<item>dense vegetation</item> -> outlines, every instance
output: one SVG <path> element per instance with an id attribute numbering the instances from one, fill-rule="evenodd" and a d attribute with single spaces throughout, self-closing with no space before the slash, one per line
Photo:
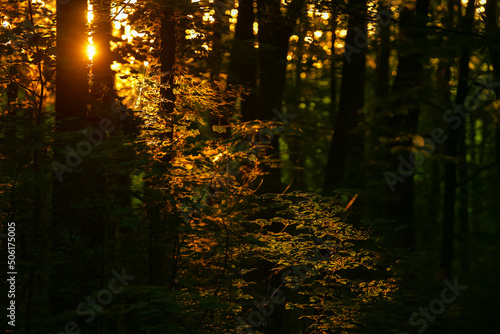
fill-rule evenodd
<path id="1" fill-rule="evenodd" d="M 11 0 L 0 3 L 0 216 L 2 255 L 2 294 L 9 294 L 2 331 L 24 333 L 317 333 L 494 333 L 500 297 L 496 284 L 499 269 L 500 125 L 500 13 L 496 0 L 197 0 L 50 0 Z M 7 310 L 14 300 L 15 313 Z"/>

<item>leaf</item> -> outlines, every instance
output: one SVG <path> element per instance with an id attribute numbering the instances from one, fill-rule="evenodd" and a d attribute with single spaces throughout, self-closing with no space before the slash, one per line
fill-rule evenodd
<path id="1" fill-rule="evenodd" d="M 33 31 L 34 29 L 34 27 L 31 21 L 27 19 L 23 21 L 23 28 L 29 30 Z"/>
<path id="2" fill-rule="evenodd" d="M 218 133 L 225 133 L 227 129 L 223 126 L 213 125 L 212 127 L 213 131 L 217 132 Z"/>

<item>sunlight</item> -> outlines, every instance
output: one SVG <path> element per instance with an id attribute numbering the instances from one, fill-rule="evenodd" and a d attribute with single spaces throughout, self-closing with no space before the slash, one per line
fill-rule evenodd
<path id="1" fill-rule="evenodd" d="M 92 4 L 88 4 L 87 18 L 87 22 L 90 23 L 93 21 L 94 17 L 93 10 L 93 6 Z"/>
<path id="2" fill-rule="evenodd" d="M 215 10 L 210 10 L 210 12 L 205 12 L 203 17 L 203 21 L 212 23 L 216 20 L 215 19 L 213 15 L 215 15 Z"/>
<path id="3" fill-rule="evenodd" d="M 91 35 L 91 30 L 89 33 L 87 48 L 86 51 L 87 51 L 87 55 L 89 60 L 92 61 L 96 53 L 96 49 L 93 43 L 93 39 Z M 93 10 L 93 6 L 92 4 L 88 4 L 87 9 L 87 24 L 90 26 L 94 18 Z"/>
<path id="4" fill-rule="evenodd" d="M 314 14 L 314 5 L 309 5 L 308 11 L 307 12 L 308 16 L 312 18 Z"/>
<path id="5" fill-rule="evenodd" d="M 94 45 L 90 43 L 89 43 L 87 47 L 87 51 L 88 59 L 92 61 L 95 54 L 96 54 L 96 50 Z"/>

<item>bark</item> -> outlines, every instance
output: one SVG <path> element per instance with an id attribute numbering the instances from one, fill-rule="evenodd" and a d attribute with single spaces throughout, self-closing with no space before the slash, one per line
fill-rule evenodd
<path id="1" fill-rule="evenodd" d="M 216 90 L 219 88 L 219 84 L 221 81 L 221 73 L 222 63 L 224 59 L 224 51 L 226 50 L 224 46 L 223 33 L 229 28 L 225 22 L 224 13 L 227 5 L 222 1 L 214 4 L 216 14 L 214 17 L 215 20 L 213 24 L 213 36 L 211 40 L 212 44 L 212 49 L 209 55 L 208 54 L 207 69 L 210 74 L 211 87 Z M 221 113 L 220 108 L 208 109 L 206 113 L 209 119 L 210 125 L 228 126 L 229 124 L 227 119 L 231 112 L 233 107 L 229 107 Z M 215 131 L 211 131 L 211 136 L 221 138 L 228 138 L 231 132 L 227 131 L 224 133 L 219 133 Z M 232 105 L 233 99 L 228 98 L 227 101 L 228 105 Z"/>
<path id="2" fill-rule="evenodd" d="M 83 0 L 73 0 L 66 3 L 58 2 L 57 13 L 57 36 L 56 40 L 58 51 L 56 69 L 56 94 L 54 160 L 66 166 L 70 160 L 64 148 L 68 145 L 74 148 L 81 138 L 78 130 L 82 130 L 86 115 L 87 95 L 88 88 L 87 79 L 87 61 L 84 47 L 87 43 L 86 28 L 86 17 L 87 2 Z M 83 202 L 83 183 L 78 167 L 70 166 L 74 171 L 62 173 L 63 181 L 55 180 L 53 185 L 52 212 L 52 254 L 69 262 L 65 262 L 55 265 L 51 279 L 50 295 L 51 299 L 51 314 L 56 315 L 63 311 L 74 308 L 74 296 L 79 292 L 74 285 L 82 281 L 78 272 L 67 269 L 67 263 L 74 263 L 75 259 L 67 252 L 70 242 L 74 242 L 73 238 L 82 231 L 86 222 L 82 210 L 77 207 Z M 65 324 L 58 324 L 53 330 L 63 328 Z"/>
<path id="3" fill-rule="evenodd" d="M 417 28 L 414 25 L 425 26 L 427 18 L 429 0 L 418 0 L 415 9 L 404 8 L 400 15 L 400 25 L 398 54 L 399 60 L 396 77 L 393 84 L 393 93 L 396 98 L 391 110 L 393 114 L 388 119 L 387 123 L 391 132 L 388 137 L 408 138 L 405 140 L 394 139 L 394 144 L 404 149 L 392 156 L 392 167 L 395 171 L 400 163 L 398 158 L 401 152 L 406 160 L 413 148 L 411 137 L 417 132 L 423 82 L 423 63 L 426 57 L 425 49 L 420 46 L 425 44 L 427 39 L 425 30 Z M 413 173 L 405 177 L 404 182 L 398 184 L 396 191 L 392 196 L 389 205 L 390 210 L 389 217 L 396 220 L 399 226 L 405 226 L 397 238 L 402 246 L 411 250 L 416 248 L 414 201 L 415 195 Z"/>
<path id="4" fill-rule="evenodd" d="M 464 129 L 459 132 L 457 153 L 458 155 L 458 161 L 460 164 L 458 170 L 458 178 L 461 184 L 459 191 L 458 204 L 459 205 L 458 216 L 460 236 L 460 245 L 459 243 L 461 264 L 462 270 L 466 273 L 470 273 L 470 256 L 471 250 L 469 220 L 469 184 L 467 166 L 468 168 L 467 159 L 466 128 L 465 130 L 466 124 L 463 124 Z"/>
<path id="5" fill-rule="evenodd" d="M 257 61 L 256 50 L 254 46 L 255 39 L 253 31 L 253 25 L 255 20 L 254 7 L 254 0 L 243 0 L 239 2 L 237 22 L 235 26 L 235 30 L 234 43 L 231 50 L 231 55 L 228 82 L 231 85 L 242 85 L 246 90 L 242 97 L 241 108 L 242 121 L 249 121 L 255 119 L 252 114 L 256 109 L 256 83 Z"/>
<path id="6" fill-rule="evenodd" d="M 258 107 L 251 111 L 244 119 L 253 120 L 276 120 L 281 121 L 280 117 L 283 112 L 281 108 L 286 78 L 287 57 L 289 40 L 292 34 L 301 10 L 305 2 L 304 0 L 293 0 L 287 7 L 286 15 L 281 14 L 280 0 L 257 0 L 258 36 L 259 48 L 258 52 L 259 70 L 259 86 Z M 263 185 L 258 189 L 261 193 L 281 191 L 281 173 L 280 168 L 267 166 L 264 171 Z M 276 159 L 280 159 L 279 146 L 279 137 L 275 135 L 271 141 L 271 149 L 266 153 Z"/>
<path id="7" fill-rule="evenodd" d="M 366 162 L 366 176 L 367 180 L 378 180 L 383 172 L 387 162 L 390 158 L 389 154 L 382 143 L 381 139 L 386 135 L 385 131 L 386 107 L 390 90 L 390 59 L 391 47 L 390 43 L 391 29 L 390 21 L 380 20 L 377 26 L 377 43 L 375 49 L 375 60 L 376 64 L 375 75 L 375 105 L 372 112 L 370 109 L 370 118 L 365 121 L 366 135 L 366 144 L 364 153 Z M 389 210 L 393 210 L 386 201 L 379 196 L 380 190 L 374 188 L 374 195 L 367 197 L 367 205 L 373 218 L 378 217 L 385 216 Z M 379 17 L 384 19 L 388 8 L 382 4 L 379 4 L 378 9 Z"/>
<path id="8" fill-rule="evenodd" d="M 149 284 L 169 285 L 172 289 L 177 270 L 177 264 L 175 255 L 179 242 L 176 230 L 178 219 L 181 215 L 177 212 L 173 197 L 159 189 L 162 188 L 169 189 L 169 180 L 161 181 L 155 177 L 145 185 L 147 190 L 148 202 L 149 232 L 149 241 L 148 268 Z M 166 120 L 169 125 L 174 126 L 174 119 L 170 116 L 175 110 L 176 95 L 174 91 L 175 87 L 175 82 L 177 42 L 177 34 L 176 11 L 173 3 L 169 3 L 162 7 L 160 28 L 161 48 L 160 58 L 161 70 L 161 82 L 162 86 L 160 90 L 161 99 L 159 111 Z M 168 165 L 173 158 L 173 152 L 168 152 L 161 162 Z M 173 130 L 164 134 L 164 140 L 171 141 L 173 137 Z"/>
<path id="9" fill-rule="evenodd" d="M 280 5 L 280 1 L 274 0 L 257 0 L 259 29 L 258 33 L 259 49 L 259 72 L 260 88 L 259 92 L 260 108 L 254 111 L 252 118 L 264 120 L 270 119 L 274 116 L 273 109 L 281 110 L 286 74 L 288 44 L 301 9 L 305 0 L 295 0 L 290 4 L 285 17 L 281 14 Z"/>
<path id="10" fill-rule="evenodd" d="M 5 125 L 5 134 L 7 138 L 13 138 L 16 134 L 16 122 L 15 120 L 17 111 L 19 108 L 17 100 L 19 95 L 19 87 L 17 83 L 12 79 L 7 86 L 7 105 L 5 106 L 6 114 L 4 117 L 9 121 Z M 18 71 L 17 65 L 13 65 L 8 68 L 9 76 L 15 78 Z"/>
<path id="11" fill-rule="evenodd" d="M 390 85 L 389 81 L 390 69 L 389 65 L 390 53 L 391 49 L 390 48 L 390 29 L 391 27 L 390 22 L 386 22 L 382 19 L 378 26 L 379 32 L 380 41 L 378 47 L 376 58 L 376 81 L 377 85 L 375 90 L 377 98 L 384 99 L 388 96 L 389 92 Z M 379 7 L 378 12 L 381 18 L 382 18 L 386 11 L 391 9 L 381 4 Z M 378 112 L 381 112 L 380 107 Z"/>
<path id="12" fill-rule="evenodd" d="M 491 41 L 488 43 L 491 62 L 494 68 L 494 76 L 496 82 L 500 81 L 500 44 L 499 46 L 500 38 L 500 28 L 498 25 L 498 8 L 497 1 L 493 0 L 488 0 L 485 5 L 486 23 L 486 28 L 487 38 Z M 500 87 L 495 87 L 495 94 L 498 99 L 500 96 Z"/>
<path id="13" fill-rule="evenodd" d="M 349 15 L 347 35 L 345 41 L 346 49 L 345 58 L 342 70 L 342 80 L 340 90 L 340 98 L 337 118 L 335 124 L 335 128 L 329 151 L 324 184 L 324 191 L 327 193 L 340 185 L 343 180 L 346 169 L 348 157 L 351 150 L 357 150 L 359 153 L 360 147 L 353 146 L 360 143 L 354 139 L 353 129 L 355 129 L 358 117 L 358 113 L 364 105 L 364 91 L 366 68 L 365 56 L 366 46 L 359 39 L 360 35 L 357 31 L 361 30 L 366 38 L 366 0 L 351 0 L 350 5 L 356 10 Z M 351 47 L 355 47 L 358 51 L 351 52 Z"/>
<path id="14" fill-rule="evenodd" d="M 92 78 L 93 83 L 92 90 L 92 99 L 100 101 L 105 108 L 105 112 L 109 112 L 109 107 L 112 101 L 116 96 L 114 89 L 114 73 L 111 69 L 112 59 L 112 55 L 110 47 L 111 35 L 111 0 L 92 0 L 94 18 L 92 24 L 92 32 L 93 40 L 96 50 L 96 54 L 93 59 L 92 70 L 93 77 Z"/>
<path id="15" fill-rule="evenodd" d="M 497 1 L 492 0 L 488 0 L 485 6 L 486 20 L 486 28 L 487 36 L 491 41 L 489 44 L 489 51 L 492 64 L 494 68 L 494 78 L 496 82 L 500 82 L 500 48 L 499 44 L 500 40 L 500 28 L 498 25 L 498 8 Z M 497 171 L 498 182 L 500 183 L 500 121 L 497 120 L 495 124 L 495 156 L 498 164 Z M 496 87 L 495 92 L 497 100 L 500 96 L 500 87 Z"/>
<path id="16" fill-rule="evenodd" d="M 288 191 L 302 190 L 307 188 L 307 181 L 305 168 L 306 164 L 305 163 L 309 157 L 310 152 L 305 151 L 304 149 L 307 145 L 307 139 L 300 136 L 292 136 L 287 139 L 287 147 L 289 154 L 289 158 L 288 165 L 290 169 L 291 178 L 285 182 L 286 185 L 291 184 Z M 301 19 L 296 34 L 298 36 L 296 56 L 294 79 L 290 80 L 293 85 L 292 95 L 287 106 L 287 111 L 294 115 L 300 115 L 301 111 L 299 107 L 300 104 L 304 95 L 301 74 L 304 73 L 303 69 L 302 58 L 304 51 L 304 39 L 310 23 L 305 19 Z"/>
<path id="17" fill-rule="evenodd" d="M 161 104 L 161 111 L 165 116 L 174 112 L 176 97 L 174 93 L 175 76 L 174 73 L 175 69 L 176 39 L 176 24 L 174 16 L 174 10 L 171 6 L 167 6 L 162 10 L 161 29 L 161 50 L 160 59 L 162 76 L 161 80 L 161 84 L 165 86 L 161 90 L 162 103 Z"/>
<path id="18" fill-rule="evenodd" d="M 337 23 L 337 10 L 336 6 L 334 2 L 332 2 L 332 11 L 330 20 L 331 24 L 332 40 L 331 39 L 332 47 L 332 54 L 330 58 L 331 63 L 330 70 L 330 90 L 331 106 L 330 110 L 332 117 L 332 122 L 334 118 L 333 116 L 336 114 L 337 92 L 338 88 L 337 79 L 337 69 L 336 62 L 337 58 L 335 52 L 336 35 Z M 299 65 L 301 61 L 299 58 Z"/>
<path id="19" fill-rule="evenodd" d="M 105 118 L 115 119 L 112 110 L 112 102 L 116 97 L 116 93 L 114 90 L 114 73 L 111 69 L 112 57 L 110 49 L 111 31 L 111 5 L 109 0 L 92 0 L 91 2 L 94 17 L 91 23 L 91 32 L 96 53 L 92 59 L 91 68 L 90 104 L 91 110 L 87 118 L 90 124 L 93 129 L 99 129 L 100 121 Z M 104 244 L 105 240 L 105 234 L 114 234 L 114 231 L 109 231 L 110 226 L 102 213 L 112 209 L 105 206 L 105 196 L 110 193 L 111 184 L 110 179 L 104 176 L 110 173 L 103 168 L 108 164 L 101 160 L 94 160 L 89 163 L 95 167 L 86 172 L 87 178 L 86 186 L 88 195 L 93 199 L 94 206 L 83 234 L 95 246 Z M 115 193 L 112 195 L 117 195 L 117 198 L 123 197 L 126 192 Z M 85 159 L 93 160 L 92 154 Z M 126 179 L 121 181 L 127 182 Z"/>
<path id="20" fill-rule="evenodd" d="M 376 63 L 375 78 L 375 84 L 376 106 L 372 112 L 370 120 L 367 120 L 366 148 L 365 152 L 367 163 L 367 173 L 368 179 L 374 179 L 379 177 L 382 171 L 383 161 L 387 161 L 387 154 L 381 148 L 380 141 L 380 137 L 384 136 L 383 128 L 385 107 L 389 93 L 390 83 L 389 74 L 390 76 L 390 67 L 389 62 L 391 49 L 390 44 L 391 27 L 389 22 L 381 21 L 378 25 L 378 38 L 375 59 Z M 380 15 L 384 14 L 387 9 L 382 3 L 378 9 Z"/>
<path id="21" fill-rule="evenodd" d="M 31 147 L 35 148 L 33 152 L 33 178 L 34 182 L 33 193 L 33 214 L 31 227 L 32 237 L 27 240 L 26 254 L 26 258 L 33 256 L 34 259 L 40 259 L 40 255 L 35 248 L 35 242 L 34 238 L 38 238 L 40 228 L 43 208 L 42 187 L 45 181 L 41 170 L 41 161 L 44 156 L 42 147 L 44 147 L 44 141 L 40 132 L 32 128 L 29 136 L 32 142 Z M 37 75 L 40 86 L 39 96 L 33 109 L 33 113 L 30 115 L 31 123 L 34 127 L 40 127 L 44 122 L 43 115 L 46 84 L 43 72 L 43 65 L 41 60 L 38 60 L 36 65 L 38 71 Z M 27 320 L 33 316 L 33 310 L 35 302 L 35 270 L 32 266 L 29 270 L 28 287 L 28 294 L 26 312 Z M 32 26 L 35 26 L 32 4 L 28 3 L 29 13 L 29 18 Z M 27 334 L 31 333 L 31 325 L 29 320 L 25 329 Z M 38 52 L 40 49 L 35 41 L 35 48 Z M 17 99 L 18 88 L 15 97 Z M 10 95 L 10 87 L 9 88 L 8 95 Z M 9 99 L 13 97 L 9 96 Z"/>
<path id="22" fill-rule="evenodd" d="M 459 145 L 466 145 L 460 142 L 465 140 L 465 124 L 456 129 L 449 129 L 448 138 L 445 145 L 445 151 L 447 158 L 453 158 L 446 162 L 445 167 L 444 181 L 445 181 L 442 233 L 441 266 L 443 276 L 447 278 L 451 277 L 452 273 L 452 266 L 454 254 L 453 244 L 455 237 L 455 203 L 457 199 L 457 161 Z M 464 46 L 460 57 L 459 68 L 459 78 L 455 103 L 456 105 L 463 106 L 468 93 L 468 87 L 470 52 L 468 47 Z M 473 15 L 475 9 L 474 0 L 469 0 L 466 15 L 462 20 L 463 27 L 468 30 L 472 29 Z M 461 225 L 469 223 L 462 220 L 467 217 L 461 216 Z M 460 229 L 464 229 L 463 233 L 467 232 L 464 225 Z M 461 203 L 467 206 L 468 203 Z M 465 240 L 469 236 L 464 236 Z"/>

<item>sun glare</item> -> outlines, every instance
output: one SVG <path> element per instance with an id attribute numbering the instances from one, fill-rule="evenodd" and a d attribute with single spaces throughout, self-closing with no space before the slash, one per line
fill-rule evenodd
<path id="1" fill-rule="evenodd" d="M 87 22 L 90 23 L 92 22 L 94 18 L 93 9 L 93 5 L 89 4 L 88 6 L 87 17 Z"/>
<path id="2" fill-rule="evenodd" d="M 87 47 L 87 53 L 89 60 L 91 60 L 92 61 L 94 56 L 96 52 L 95 47 L 93 44 L 89 44 Z"/>
<path id="3" fill-rule="evenodd" d="M 90 31 L 89 34 L 87 48 L 87 55 L 89 60 L 92 61 L 96 51 L 95 47 L 93 43 L 93 39 Z M 87 22 L 89 26 L 92 22 L 94 18 L 93 10 L 93 6 L 92 4 L 88 4 L 87 11 Z"/>

